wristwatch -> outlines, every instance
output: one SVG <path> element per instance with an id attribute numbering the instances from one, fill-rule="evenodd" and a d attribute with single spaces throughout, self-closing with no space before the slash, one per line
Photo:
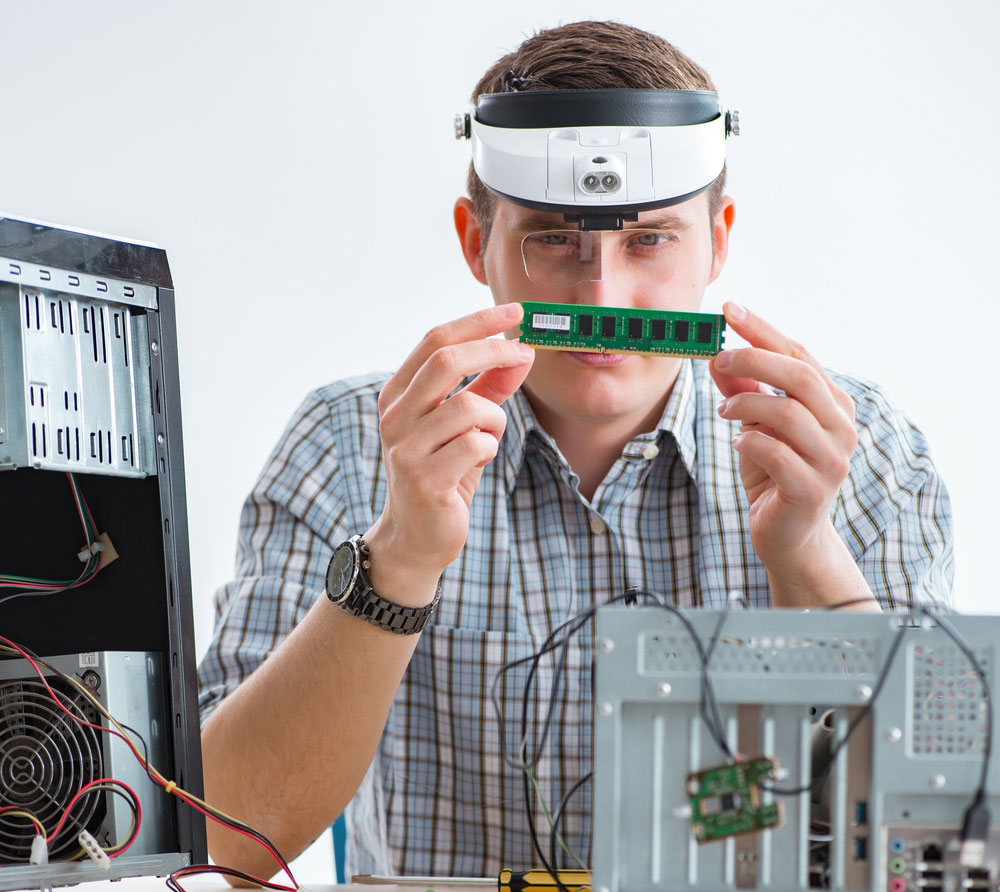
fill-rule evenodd
<path id="1" fill-rule="evenodd" d="M 440 580 L 433 600 L 428 606 L 416 608 L 400 606 L 381 597 L 373 590 L 367 574 L 370 567 L 370 550 L 360 535 L 354 535 L 336 548 L 326 573 L 326 592 L 329 599 L 350 614 L 357 616 L 378 627 L 399 634 L 414 634 L 421 631 L 435 610 L 441 594 Z"/>

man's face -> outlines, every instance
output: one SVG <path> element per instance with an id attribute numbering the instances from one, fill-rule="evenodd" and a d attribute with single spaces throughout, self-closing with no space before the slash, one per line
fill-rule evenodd
<path id="1" fill-rule="evenodd" d="M 496 302 L 532 301 L 692 312 L 698 311 L 706 285 L 720 273 L 726 254 L 729 227 L 732 221 L 732 202 L 726 198 L 714 221 L 709 218 L 707 196 L 702 194 L 682 204 L 639 214 L 638 221 L 625 223 L 626 228 L 657 229 L 676 239 L 674 265 L 668 280 L 655 286 L 638 287 L 628 282 L 629 276 L 612 251 L 605 250 L 600 281 L 583 281 L 568 287 L 541 286 L 527 278 L 520 245 L 526 236 L 539 231 L 570 228 L 559 214 L 534 211 L 498 199 L 490 235 L 482 260 L 482 270 Z M 631 354 L 618 355 L 539 350 L 524 387 L 543 425 L 552 419 L 603 421 L 621 420 L 635 424 L 655 424 L 678 371 L 680 360 Z"/>

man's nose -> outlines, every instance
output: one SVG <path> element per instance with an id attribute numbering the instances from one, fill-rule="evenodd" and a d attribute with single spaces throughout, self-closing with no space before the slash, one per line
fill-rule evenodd
<path id="1" fill-rule="evenodd" d="M 630 294 L 632 290 L 625 282 L 613 280 L 601 279 L 581 282 L 574 289 L 578 302 L 585 304 L 605 306 L 628 306 L 631 302 Z"/>

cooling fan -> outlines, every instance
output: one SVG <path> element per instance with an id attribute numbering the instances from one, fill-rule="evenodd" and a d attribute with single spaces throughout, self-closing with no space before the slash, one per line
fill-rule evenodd
<path id="1" fill-rule="evenodd" d="M 58 823 L 73 797 L 85 784 L 105 776 L 102 744 L 98 732 L 77 722 L 59 707 L 39 678 L 0 682 L 0 803 L 22 808 L 34 814 L 50 832 Z M 76 836 L 85 828 L 98 839 L 106 816 L 106 795 L 100 791 L 90 791 L 77 802 L 60 832 L 48 845 L 51 860 L 71 859 L 80 851 Z M 35 827 L 22 816 L 0 814 L 0 863 L 28 862 Z M 90 724 L 99 724 L 99 713 L 80 692 L 58 678 L 50 678 L 49 683 L 72 715 Z"/>

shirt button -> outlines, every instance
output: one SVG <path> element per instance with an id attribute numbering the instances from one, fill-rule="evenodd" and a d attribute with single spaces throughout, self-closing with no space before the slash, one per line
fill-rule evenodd
<path id="1" fill-rule="evenodd" d="M 659 453 L 659 449 L 657 445 L 653 444 L 649 444 L 643 449 L 642 454 L 643 458 L 650 460 L 654 459 Z"/>
<path id="2" fill-rule="evenodd" d="M 604 535 L 607 531 L 607 526 L 603 519 L 596 515 L 592 515 L 590 519 L 590 527 L 593 534 L 598 535 Z"/>

